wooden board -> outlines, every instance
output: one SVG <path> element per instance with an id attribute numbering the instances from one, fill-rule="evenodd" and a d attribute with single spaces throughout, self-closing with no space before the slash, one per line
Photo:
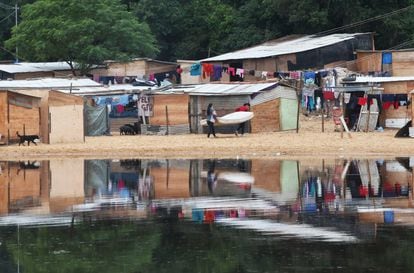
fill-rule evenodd
<path id="1" fill-rule="evenodd" d="M 377 101 L 374 97 L 373 101 L 375 102 L 370 106 L 370 110 L 367 109 L 368 104 L 362 106 L 361 109 L 359 119 L 357 124 L 357 128 L 359 131 L 370 132 L 375 130 L 379 115 L 379 110 Z"/>

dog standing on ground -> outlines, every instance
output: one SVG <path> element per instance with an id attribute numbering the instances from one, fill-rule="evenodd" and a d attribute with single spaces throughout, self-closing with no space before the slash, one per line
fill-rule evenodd
<path id="1" fill-rule="evenodd" d="M 28 144 L 28 146 L 30 146 L 30 142 L 35 143 L 33 144 L 37 145 L 35 141 L 39 141 L 39 136 L 37 135 L 20 135 L 18 131 L 17 130 L 16 134 L 19 138 L 19 146 L 22 145 L 24 146 L 25 144 L 23 143 L 27 142 Z"/>

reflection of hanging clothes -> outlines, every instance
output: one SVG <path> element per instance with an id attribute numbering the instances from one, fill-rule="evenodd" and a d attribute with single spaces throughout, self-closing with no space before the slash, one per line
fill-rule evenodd
<path id="1" fill-rule="evenodd" d="M 204 218 L 204 214 L 202 209 L 196 208 L 194 209 L 192 209 L 192 220 L 199 223 L 202 223 Z"/>

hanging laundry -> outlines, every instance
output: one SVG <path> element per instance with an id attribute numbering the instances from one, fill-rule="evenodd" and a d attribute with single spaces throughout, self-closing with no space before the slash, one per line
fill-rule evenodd
<path id="1" fill-rule="evenodd" d="M 349 93 L 345 93 L 343 94 L 344 96 L 344 103 L 348 104 L 350 101 L 351 94 Z"/>
<path id="2" fill-rule="evenodd" d="M 304 73 L 304 82 L 307 83 L 315 83 L 315 72 L 311 71 L 307 71 L 305 72 Z"/>
<path id="3" fill-rule="evenodd" d="M 262 79 L 267 79 L 267 73 L 268 75 L 267 71 L 262 71 L 261 76 Z"/>
<path id="4" fill-rule="evenodd" d="M 236 75 L 242 78 L 244 78 L 244 69 L 240 68 L 237 68 L 236 71 Z"/>
<path id="5" fill-rule="evenodd" d="M 392 64 L 392 53 L 390 52 L 383 52 L 382 55 L 382 64 Z"/>
<path id="6" fill-rule="evenodd" d="M 235 68 L 233 67 L 229 67 L 228 69 L 228 73 L 232 76 L 235 76 Z"/>
<path id="7" fill-rule="evenodd" d="M 190 75 L 193 76 L 200 76 L 201 74 L 201 64 L 199 63 L 195 63 L 191 65 L 190 70 Z"/>
<path id="8" fill-rule="evenodd" d="M 256 70 L 254 74 L 254 76 L 258 78 L 261 77 L 262 73 L 261 71 Z"/>
<path id="9" fill-rule="evenodd" d="M 358 100 L 358 104 L 362 106 L 367 104 L 367 98 L 361 97 L 359 97 Z"/>
<path id="10" fill-rule="evenodd" d="M 211 76 L 213 73 L 213 65 L 208 63 L 203 63 L 202 66 L 203 74 L 202 74 L 204 79 Z"/>
<path id="11" fill-rule="evenodd" d="M 220 80 L 222 76 L 222 66 L 220 65 L 214 65 L 213 68 L 213 80 L 216 81 Z"/>

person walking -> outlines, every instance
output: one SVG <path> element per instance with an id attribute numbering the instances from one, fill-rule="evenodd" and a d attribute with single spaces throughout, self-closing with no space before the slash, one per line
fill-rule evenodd
<path id="1" fill-rule="evenodd" d="M 214 137 L 217 137 L 215 133 L 215 129 L 214 124 L 216 122 L 217 118 L 217 114 L 214 108 L 212 103 L 209 103 L 207 109 L 206 113 L 207 115 L 208 133 L 207 136 L 209 138 L 211 133 Z"/>
<path id="2" fill-rule="evenodd" d="M 244 133 L 247 121 L 244 122 L 240 123 L 235 131 L 235 135 L 238 136 L 240 131 L 242 137 L 244 134 Z M 250 110 L 250 104 L 248 103 L 244 103 L 243 106 L 238 107 L 235 111 L 238 112 L 242 111 L 249 112 Z"/>

